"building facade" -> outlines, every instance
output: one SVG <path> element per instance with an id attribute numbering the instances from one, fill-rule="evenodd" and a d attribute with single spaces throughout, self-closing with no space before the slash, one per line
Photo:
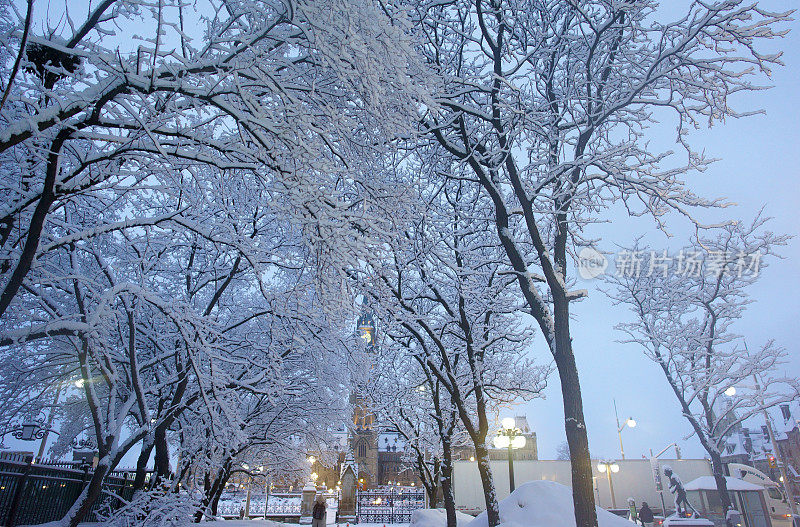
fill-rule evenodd
<path id="1" fill-rule="evenodd" d="M 767 425 L 763 424 L 757 427 L 736 426 L 726 442 L 723 457 L 723 462 L 747 464 L 765 473 L 774 481 L 779 482 L 781 477 Z M 800 402 L 791 404 L 783 404 L 770 412 L 776 445 L 779 450 L 778 457 L 785 463 L 787 476 L 796 498 L 800 498 L 800 423 Z"/>
<path id="2" fill-rule="evenodd" d="M 516 426 L 526 439 L 525 447 L 514 449 L 513 454 L 514 460 L 538 460 L 538 449 L 536 433 L 532 430 L 525 415 L 519 415 L 514 417 Z M 454 460 L 468 461 L 469 460 L 474 461 L 475 455 L 475 448 L 470 444 L 464 444 L 453 447 Z M 489 460 L 508 460 L 508 449 L 504 448 L 495 448 L 492 441 L 489 441 Z"/>

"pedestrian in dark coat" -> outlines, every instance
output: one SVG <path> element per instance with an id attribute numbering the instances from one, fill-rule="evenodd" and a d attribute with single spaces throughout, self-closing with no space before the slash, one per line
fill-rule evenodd
<path id="1" fill-rule="evenodd" d="M 643 502 L 641 507 L 639 511 L 639 518 L 643 526 L 647 526 L 651 524 L 654 520 L 654 516 L 652 511 L 646 502 Z"/>
<path id="2" fill-rule="evenodd" d="M 312 512 L 312 527 L 326 527 L 326 514 L 327 504 L 324 495 L 319 494 L 316 499 Z"/>

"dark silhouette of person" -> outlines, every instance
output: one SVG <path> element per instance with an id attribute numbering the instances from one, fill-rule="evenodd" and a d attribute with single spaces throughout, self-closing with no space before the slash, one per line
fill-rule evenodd
<path id="1" fill-rule="evenodd" d="M 654 515 L 647 502 L 642 502 L 642 505 L 639 511 L 638 516 L 642 526 L 646 526 L 654 521 Z"/>

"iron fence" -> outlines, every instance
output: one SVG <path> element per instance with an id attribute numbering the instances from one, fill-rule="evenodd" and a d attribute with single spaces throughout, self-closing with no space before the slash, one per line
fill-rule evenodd
<path id="1" fill-rule="evenodd" d="M 357 509 L 356 514 L 359 523 L 410 523 L 413 511 L 425 507 L 425 494 L 423 490 L 404 488 L 390 488 L 359 491 L 356 500 Z"/>
<path id="2" fill-rule="evenodd" d="M 61 519 L 75 502 L 93 475 L 88 466 L 81 468 L 66 467 L 61 464 L 33 464 L 21 461 L 0 460 L 0 525 L 8 526 L 44 523 Z M 114 471 L 107 475 L 103 484 L 101 495 L 92 507 L 85 521 L 96 521 L 100 519 L 98 513 L 109 512 L 119 507 L 125 501 L 130 500 L 133 494 L 133 473 L 128 471 Z"/>

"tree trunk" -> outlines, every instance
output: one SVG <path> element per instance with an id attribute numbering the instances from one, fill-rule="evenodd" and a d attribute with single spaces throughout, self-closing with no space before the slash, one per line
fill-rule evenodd
<path id="1" fill-rule="evenodd" d="M 220 479 L 216 489 L 212 496 L 211 505 L 211 511 L 213 516 L 217 516 L 218 512 L 218 504 L 225 487 L 228 480 L 229 476 L 224 476 L 226 477 Z"/>
<path id="2" fill-rule="evenodd" d="M 457 527 L 456 508 L 452 482 L 453 465 L 451 444 L 449 436 L 446 438 L 442 437 L 443 453 L 443 460 L 441 470 L 441 483 L 447 522 L 446 527 Z"/>
<path id="3" fill-rule="evenodd" d="M 732 505 L 728 491 L 724 471 L 724 466 L 719 452 L 713 451 L 715 452 L 710 452 L 712 463 L 712 470 L 723 507 L 724 512 L 728 510 Z"/>
<path id="4" fill-rule="evenodd" d="M 576 527 L 597 527 L 597 519 L 592 480 L 592 470 L 577 367 L 571 345 L 571 338 L 569 332 L 569 317 L 567 300 L 562 298 L 554 303 L 555 334 L 556 348 L 555 359 L 560 379 L 565 418 L 565 430 L 570 453 L 572 473 L 572 488 Z"/>
<path id="5" fill-rule="evenodd" d="M 201 522 L 207 512 L 216 517 L 219 498 L 224 488 L 224 482 L 227 479 L 222 477 L 221 471 L 213 481 L 207 473 L 204 479 L 204 497 L 201 503 L 201 507 L 195 515 L 195 523 Z"/>
<path id="6" fill-rule="evenodd" d="M 97 499 L 100 496 L 104 479 L 109 470 L 109 456 L 104 456 L 98 463 L 87 486 L 65 516 L 63 522 L 71 527 L 76 527 L 86 518 Z"/>
<path id="7" fill-rule="evenodd" d="M 147 470 L 147 465 L 153 449 L 154 444 L 152 438 L 146 437 L 143 441 L 141 451 L 137 459 L 136 473 L 133 484 L 134 492 L 142 489 L 144 486 Z"/>
<path id="8" fill-rule="evenodd" d="M 489 464 L 489 459 L 488 450 L 484 440 L 479 443 L 475 444 L 476 456 L 479 472 L 484 493 L 488 523 L 489 527 L 495 527 L 500 523 L 499 514 L 499 508 L 491 470 Z"/>
<path id="9" fill-rule="evenodd" d="M 22 284 L 24 279 L 31 267 L 39 245 L 39 241 L 44 228 L 45 222 L 50 209 L 56 198 L 55 187 L 60 166 L 60 151 L 64 143 L 72 133 L 72 129 L 65 129 L 59 132 L 51 144 L 47 162 L 46 173 L 40 198 L 33 212 L 28 228 L 28 232 L 17 264 L 0 296 L 0 318 L 3 316 Z"/>
<path id="10" fill-rule="evenodd" d="M 154 438 L 155 453 L 154 466 L 155 472 L 158 480 L 162 480 L 165 478 L 169 478 L 171 473 L 169 453 L 166 437 L 166 428 L 162 426 L 158 426 L 155 431 Z"/>
<path id="11" fill-rule="evenodd" d="M 428 499 L 428 503 L 431 508 L 435 508 L 436 504 L 437 488 L 440 474 L 439 461 L 434 455 L 433 460 L 433 469 L 429 476 L 426 467 L 426 461 L 423 452 L 419 451 L 417 455 L 417 465 L 420 479 L 425 489 Z"/>

